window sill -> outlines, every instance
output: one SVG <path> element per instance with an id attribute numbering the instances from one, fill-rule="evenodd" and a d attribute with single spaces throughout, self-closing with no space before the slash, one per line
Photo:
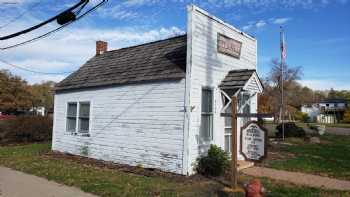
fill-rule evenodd
<path id="1" fill-rule="evenodd" d="M 88 133 L 72 132 L 68 132 L 70 135 L 84 137 L 90 137 L 90 134 Z"/>

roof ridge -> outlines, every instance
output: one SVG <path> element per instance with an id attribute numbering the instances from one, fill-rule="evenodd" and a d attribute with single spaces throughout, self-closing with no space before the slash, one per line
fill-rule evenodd
<path id="1" fill-rule="evenodd" d="M 157 40 L 150 42 L 140 44 L 126 47 L 121 48 L 117 49 L 113 49 L 113 50 L 106 51 L 106 53 L 113 52 L 121 50 L 133 48 L 142 46 L 147 45 L 154 44 L 156 43 L 165 41 L 174 39 L 187 36 L 187 34 L 182 34 L 184 35 L 179 35 L 163 39 L 159 40 Z"/>

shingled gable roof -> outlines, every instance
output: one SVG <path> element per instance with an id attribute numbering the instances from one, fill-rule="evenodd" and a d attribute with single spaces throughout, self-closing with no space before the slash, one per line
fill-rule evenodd
<path id="1" fill-rule="evenodd" d="M 242 69 L 240 70 L 231 70 L 222 81 L 219 87 L 224 90 L 226 89 L 226 90 L 230 89 L 233 90 L 237 90 L 244 87 L 245 85 L 252 76 L 255 72 L 256 74 L 256 70 L 248 69 Z M 259 82 L 261 83 L 260 80 Z"/>
<path id="2" fill-rule="evenodd" d="M 167 39 L 130 47 L 109 51 L 103 54 L 95 56 L 89 60 L 75 72 L 56 85 L 55 91 L 78 89 L 101 86 L 118 85 L 141 82 L 164 80 L 169 80 L 185 78 L 186 60 L 186 35 L 183 35 Z"/>

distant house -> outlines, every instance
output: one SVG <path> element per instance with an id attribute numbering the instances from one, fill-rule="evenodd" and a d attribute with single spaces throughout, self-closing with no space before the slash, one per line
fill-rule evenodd
<path id="1" fill-rule="evenodd" d="M 52 149 L 58 151 L 109 161 L 131 165 L 140 165 L 147 168 L 157 168 L 162 170 L 186 175 L 194 173 L 193 164 L 198 156 L 206 153 L 210 144 L 215 144 L 230 152 L 231 143 L 231 119 L 220 116 L 222 112 L 230 112 L 231 97 L 235 94 L 238 98 L 238 111 L 243 113 L 257 113 L 257 94 L 262 92 L 263 88 L 256 71 L 257 61 L 257 41 L 252 37 L 238 30 L 230 25 L 194 6 L 190 6 L 188 10 L 187 34 L 167 39 L 121 49 L 108 51 L 106 42 L 98 41 L 96 45 L 96 55 L 89 60 L 78 70 L 59 83 L 56 87 L 54 107 L 54 121 Z M 238 130 L 249 120 L 241 118 L 238 122 Z M 238 160 L 244 160 L 238 149 Z M 240 143 L 238 139 L 238 148 Z"/>
<path id="2" fill-rule="evenodd" d="M 306 105 L 302 106 L 301 111 L 308 114 L 311 119 L 320 123 L 325 123 L 330 124 L 339 123 L 343 118 L 345 112 L 348 107 L 348 101 L 345 99 L 326 99 L 318 103 L 315 103 L 310 105 Z"/>
<path id="3" fill-rule="evenodd" d="M 345 99 L 327 99 L 319 103 L 320 114 L 318 115 L 317 120 L 318 122 L 323 123 L 339 123 L 342 119 L 343 121 L 344 114 L 346 110 L 348 107 L 348 101 Z"/>
<path id="4" fill-rule="evenodd" d="M 41 116 L 45 116 L 46 110 L 44 106 L 40 106 L 36 107 L 32 107 L 29 111 L 31 114 Z"/>
<path id="5" fill-rule="evenodd" d="M 311 121 L 314 122 L 318 121 L 317 120 L 317 116 L 320 114 L 320 110 L 318 104 L 306 104 L 301 107 L 301 112 L 305 113 L 309 116 Z"/>

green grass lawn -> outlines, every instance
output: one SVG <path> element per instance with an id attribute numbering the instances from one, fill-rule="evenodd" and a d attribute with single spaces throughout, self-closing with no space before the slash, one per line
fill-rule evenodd
<path id="1" fill-rule="evenodd" d="M 350 180 L 350 136 L 344 136 L 326 135 L 321 137 L 321 144 L 314 144 L 306 143 L 302 140 L 288 140 L 295 145 L 286 145 L 281 147 L 278 154 L 285 155 L 294 155 L 290 156 L 282 157 L 282 159 L 277 159 L 267 160 L 264 165 L 274 168 L 283 170 L 303 172 L 315 174 L 337 178 L 341 179 Z"/>
<path id="2" fill-rule="evenodd" d="M 46 178 L 63 184 L 80 188 L 84 191 L 96 194 L 102 196 L 154 196 L 158 194 L 165 196 L 219 196 L 218 192 L 223 186 L 213 181 L 206 179 L 185 179 L 185 181 L 178 181 L 163 177 L 148 177 L 139 175 L 101 167 L 91 164 L 82 164 L 73 160 L 52 158 L 51 154 L 43 156 L 50 151 L 50 144 L 29 144 L 23 145 L 0 147 L 0 165 L 31 174 Z M 319 189 L 306 187 L 296 186 L 266 179 L 263 179 L 264 186 L 269 190 L 267 196 L 309 197 L 310 196 L 349 196 L 350 193 L 335 191 L 327 191 Z M 239 183 L 241 184 L 253 178 L 241 175 Z"/>

